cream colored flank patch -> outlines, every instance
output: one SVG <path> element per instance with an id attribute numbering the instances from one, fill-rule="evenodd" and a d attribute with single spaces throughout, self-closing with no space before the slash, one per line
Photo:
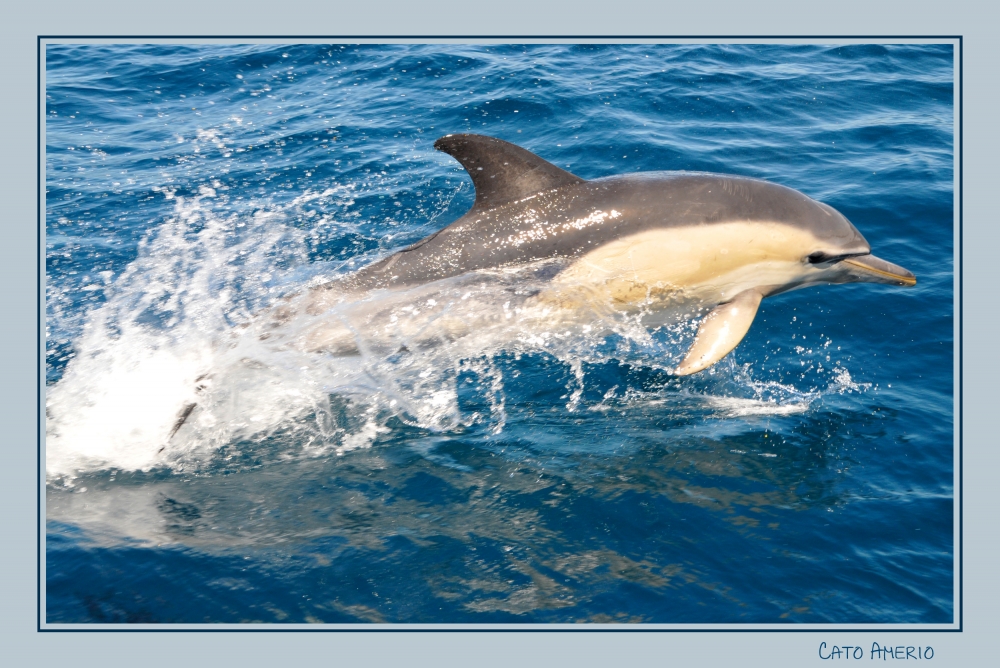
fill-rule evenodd
<path id="1" fill-rule="evenodd" d="M 724 302 L 746 289 L 764 285 L 785 285 L 810 271 L 801 260 L 822 245 L 812 233 L 777 223 L 742 223 L 734 222 L 644 231 L 603 245 L 580 258 L 557 276 L 544 299 L 559 302 L 572 301 L 588 293 L 587 301 L 602 298 L 624 307 L 672 294 L 682 295 L 685 301 L 699 301 L 710 304 Z"/>

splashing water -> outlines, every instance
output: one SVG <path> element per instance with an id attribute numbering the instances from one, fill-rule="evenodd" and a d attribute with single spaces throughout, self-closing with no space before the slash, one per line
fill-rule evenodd
<path id="1" fill-rule="evenodd" d="M 140 255 L 114 283 L 109 300 L 89 314 L 73 360 L 60 381 L 49 389 L 47 408 L 47 471 L 51 477 L 73 476 L 78 471 L 110 467 L 133 470 L 197 468 L 234 443 L 279 438 L 281 458 L 345 452 L 373 444 L 392 418 L 423 429 L 446 430 L 487 420 L 492 433 L 502 433 L 506 419 L 505 378 L 493 360 L 500 354 L 539 355 L 569 368 L 564 407 L 567 412 L 607 409 L 610 397 L 585 406 L 586 366 L 614 361 L 669 372 L 690 343 L 698 324 L 681 315 L 652 333 L 642 324 L 643 313 L 627 314 L 604 308 L 568 314 L 535 299 L 560 264 L 546 261 L 513 269 L 477 272 L 409 289 L 350 295 L 337 290 L 337 276 L 346 266 L 306 262 L 306 233 L 293 224 L 306 203 L 340 198 L 350 205 L 349 188 L 308 191 L 284 205 L 219 216 L 227 200 L 207 185 L 187 199 L 166 188 L 160 192 L 175 204 L 172 216 L 140 244 Z M 617 403 L 695 405 L 709 417 L 729 418 L 759 415 L 788 415 L 805 411 L 822 391 L 801 392 L 781 383 L 756 381 L 749 370 L 729 363 L 711 371 L 694 387 L 627 388 Z M 478 379 L 486 412 L 459 407 L 458 378 L 463 375 Z M 838 368 L 830 390 L 857 389 L 846 370 Z"/>

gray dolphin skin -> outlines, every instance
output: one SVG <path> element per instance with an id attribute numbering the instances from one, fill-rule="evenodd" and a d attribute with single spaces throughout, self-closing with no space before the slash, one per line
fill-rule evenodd
<path id="1" fill-rule="evenodd" d="M 566 312 L 597 305 L 647 314 L 643 324 L 658 325 L 655 315 L 677 305 L 709 310 L 675 375 L 690 375 L 714 365 L 736 347 L 749 330 L 762 298 L 813 285 L 866 282 L 912 287 L 917 281 L 910 271 L 871 255 L 869 243 L 840 212 L 795 190 L 758 179 L 720 174 L 681 172 L 647 172 L 584 180 L 513 144 L 488 136 L 460 134 L 439 138 L 433 146 L 457 159 L 471 176 L 476 191 L 473 207 L 458 220 L 415 244 L 343 278 L 312 290 L 307 311 L 316 315 L 345 295 L 416 286 L 479 270 L 499 269 L 546 260 L 560 260 L 559 268 L 535 300 Z M 311 350 L 353 352 L 349 331 L 332 326 L 321 331 L 306 347 Z M 271 327 L 279 327 L 292 314 L 282 306 L 273 312 Z M 184 406 L 169 437 L 184 424 L 196 404 Z"/>
<path id="2" fill-rule="evenodd" d="M 455 222 L 415 244 L 356 272 L 340 283 L 340 287 L 357 291 L 417 285 L 477 270 L 498 268 L 554 258 L 567 260 L 543 299 L 567 307 L 597 297 L 626 310 L 668 301 L 713 308 L 700 325 L 695 341 L 674 373 L 684 376 L 710 367 L 732 351 L 748 331 L 762 298 L 811 285 L 866 282 L 911 286 L 917 281 L 910 271 L 875 257 L 861 233 L 840 212 L 795 190 L 758 179 L 709 173 L 647 172 L 584 180 L 513 144 L 482 135 L 460 134 L 439 138 L 433 146 L 457 159 L 471 176 L 477 194 L 472 208 Z"/>

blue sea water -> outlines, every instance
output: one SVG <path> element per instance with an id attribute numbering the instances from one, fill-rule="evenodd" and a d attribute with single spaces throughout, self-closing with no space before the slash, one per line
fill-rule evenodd
<path id="1" fill-rule="evenodd" d="M 45 47 L 46 452 L 45 621 L 52 623 L 370 623 L 951 623 L 955 615 L 954 192 L 953 51 L 942 45 L 320 45 L 66 45 Z M 347 358 L 292 350 L 251 335 L 255 314 L 417 241 L 459 217 L 473 203 L 472 183 L 456 161 L 432 148 L 435 138 L 471 131 L 513 141 L 585 179 L 644 170 L 694 170 L 753 176 L 789 186 L 837 208 L 866 236 L 876 255 L 911 269 L 919 281 L 913 289 L 867 284 L 813 287 L 766 299 L 743 343 L 716 367 L 690 377 L 672 375 L 697 321 L 647 330 L 624 316 L 593 330 L 539 327 L 514 314 L 522 276 L 477 276 L 369 299 L 364 305 L 431 330 L 453 303 L 499 322 L 458 340 L 405 352 L 370 345 L 372 322 L 350 308 L 330 314 L 355 328 L 362 354 Z M 166 436 L 203 374 L 210 380 L 187 424 L 169 441 Z"/>

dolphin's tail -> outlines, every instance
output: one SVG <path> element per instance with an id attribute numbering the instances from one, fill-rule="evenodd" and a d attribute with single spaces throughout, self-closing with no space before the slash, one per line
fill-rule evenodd
<path id="1" fill-rule="evenodd" d="M 185 423 L 198 404 L 195 401 L 184 406 L 179 413 L 171 430 L 167 438 L 168 443 Z M 196 394 L 207 388 L 210 384 L 211 378 L 211 374 L 205 373 L 195 379 L 195 390 Z M 167 445 L 163 445 L 158 452 L 162 452 Z"/>
<path id="2" fill-rule="evenodd" d="M 197 406 L 197 403 L 191 403 L 186 405 L 181 411 L 168 437 L 168 441 L 172 438 L 186 421 L 195 407 Z"/>
<path id="3" fill-rule="evenodd" d="M 185 405 L 180 412 L 167 438 L 167 442 L 158 450 L 157 454 L 162 453 L 169 442 L 186 421 L 194 409 L 197 405 L 197 403 L 191 403 Z"/>

